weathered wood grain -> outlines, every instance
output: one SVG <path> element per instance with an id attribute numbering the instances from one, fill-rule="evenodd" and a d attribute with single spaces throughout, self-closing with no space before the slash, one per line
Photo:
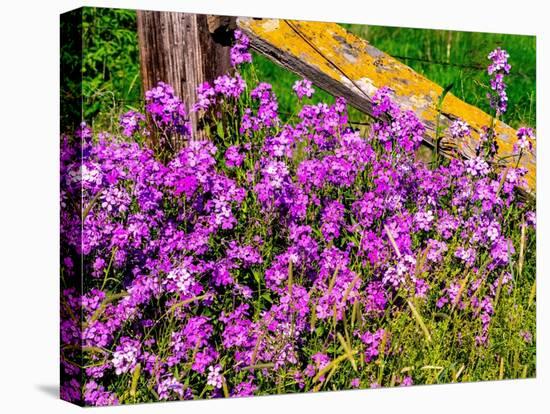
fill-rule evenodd
<path id="1" fill-rule="evenodd" d="M 439 114 L 437 107 L 443 88 L 417 73 L 409 67 L 374 47 L 366 41 L 348 32 L 338 24 L 274 19 L 239 18 L 236 25 L 250 37 L 252 48 L 286 68 L 309 79 L 317 86 L 334 95 L 345 97 L 352 106 L 367 114 L 372 115 L 372 97 L 378 88 L 388 85 L 395 93 L 395 100 L 404 109 L 413 110 L 426 126 L 425 143 L 433 146 L 437 118 Z M 492 119 L 490 115 L 448 93 L 443 102 L 440 121 L 443 131 L 454 119 L 463 119 L 473 128 L 471 137 L 455 143 L 447 131 L 442 139 L 443 148 L 453 148 L 467 158 L 474 156 L 482 127 L 491 124 Z M 498 155 L 503 164 L 515 164 L 518 159 L 513 157 L 513 146 L 516 140 L 516 130 L 498 120 L 495 127 L 499 149 Z M 536 182 L 535 149 L 523 155 L 520 164 L 528 170 L 527 179 L 529 188 L 534 192 Z"/>

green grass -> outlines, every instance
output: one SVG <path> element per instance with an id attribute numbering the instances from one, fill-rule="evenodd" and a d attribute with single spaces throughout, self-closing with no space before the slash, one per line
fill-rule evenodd
<path id="1" fill-rule="evenodd" d="M 452 94 L 486 111 L 490 110 L 486 96 L 488 77 L 486 70 L 488 53 L 498 46 L 509 51 L 512 70 L 506 82 L 508 86 L 509 108 L 503 119 L 512 126 L 527 125 L 535 127 L 536 121 L 536 40 L 534 36 L 529 36 L 437 30 L 355 25 L 343 25 L 350 31 L 368 40 L 372 45 L 397 58 L 431 80 L 444 87 L 453 83 Z"/>

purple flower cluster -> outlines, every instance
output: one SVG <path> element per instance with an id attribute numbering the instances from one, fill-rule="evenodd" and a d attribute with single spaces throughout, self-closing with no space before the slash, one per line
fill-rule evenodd
<path id="1" fill-rule="evenodd" d="M 234 67 L 246 62 L 250 63 L 252 60 L 252 56 L 248 50 L 249 46 L 249 40 L 247 36 L 240 30 L 236 30 L 234 33 L 235 39 L 235 43 L 232 47 L 230 53 L 231 63 Z"/>
<path id="2" fill-rule="evenodd" d="M 270 84 L 262 82 L 251 92 L 250 97 L 258 103 L 257 110 L 255 111 L 251 108 L 246 108 L 243 116 L 241 120 L 241 126 L 239 132 L 242 134 L 248 135 L 253 132 L 256 132 L 262 129 L 267 129 L 278 126 L 280 121 L 278 114 L 278 104 L 276 96 L 272 91 L 272 87 Z"/>
<path id="3" fill-rule="evenodd" d="M 96 406 L 103 406 L 118 405 L 118 399 L 115 394 L 107 391 L 105 389 L 102 385 L 98 385 L 95 380 L 90 380 L 85 384 L 84 395 L 84 400 L 86 404 Z"/>
<path id="4" fill-rule="evenodd" d="M 184 388 L 182 384 L 175 378 L 171 375 L 168 375 L 158 383 L 157 390 L 158 396 L 160 400 L 166 400 L 176 398 L 180 398 L 184 396 Z"/>
<path id="5" fill-rule="evenodd" d="M 514 146 L 514 152 L 519 153 L 522 151 L 528 150 L 532 150 L 533 146 L 532 142 L 535 138 L 534 132 L 532 128 L 524 127 L 520 127 L 517 131 L 517 141 Z"/>
<path id="6" fill-rule="evenodd" d="M 179 97 L 175 96 L 173 87 L 163 82 L 159 82 L 157 86 L 145 93 L 146 105 L 146 110 L 151 116 L 156 125 L 165 133 L 172 134 L 177 134 L 183 137 L 189 136 L 190 132 L 189 127 L 189 123 L 185 106 Z"/>
<path id="7" fill-rule="evenodd" d="M 488 94 L 491 105 L 496 111 L 497 115 L 501 115 L 507 111 L 508 99 L 506 91 L 506 85 L 504 81 L 504 76 L 510 73 L 511 66 L 508 62 L 509 55 L 506 50 L 504 50 L 499 47 L 491 52 L 488 56 L 488 59 L 492 62 L 488 67 L 488 73 L 491 77 L 490 85 L 493 92 Z"/>
<path id="8" fill-rule="evenodd" d="M 246 86 L 244 81 L 238 72 L 235 76 L 221 75 L 215 79 L 212 83 L 206 82 L 200 85 L 197 89 L 197 97 L 196 102 L 193 107 L 193 111 L 197 112 L 202 110 L 205 111 L 215 107 L 226 99 L 238 99 L 244 91 Z"/>
<path id="9" fill-rule="evenodd" d="M 310 81 L 306 79 L 302 79 L 295 82 L 293 86 L 293 89 L 297 96 L 300 100 L 305 96 L 308 98 L 311 98 L 314 92 L 311 81 Z"/>
<path id="10" fill-rule="evenodd" d="M 145 116 L 138 112 L 131 110 L 121 115 L 120 120 L 120 125 L 123 129 L 122 134 L 127 137 L 132 137 L 136 133 L 144 130 Z"/>
<path id="11" fill-rule="evenodd" d="M 238 146 L 233 145 L 233 146 L 228 147 L 228 148 L 225 153 L 226 166 L 230 167 L 240 167 L 242 164 L 245 158 L 245 154 L 243 154 Z"/>
<path id="12" fill-rule="evenodd" d="M 377 358 L 380 352 L 385 352 L 385 349 L 381 349 L 382 344 L 384 341 L 387 347 L 388 343 L 388 339 L 384 337 L 388 334 L 386 332 L 384 329 L 380 329 L 373 333 L 367 331 L 361 336 L 361 340 L 365 346 L 365 361 L 370 362 Z"/>
<path id="13" fill-rule="evenodd" d="M 471 136 L 470 126 L 464 121 L 460 120 L 456 120 L 450 125 L 449 130 L 450 132 L 452 137 L 455 138 L 461 139 L 467 136 Z"/>
<path id="14" fill-rule="evenodd" d="M 377 91 L 373 97 L 373 113 L 376 118 L 380 117 L 384 121 L 379 121 L 374 124 L 372 130 L 372 139 L 380 142 L 386 151 L 391 151 L 396 146 L 408 153 L 411 153 L 419 147 L 421 143 L 425 128 L 413 111 L 402 111 L 397 104 L 393 102 L 392 97 L 393 91 L 387 87 L 382 87 Z"/>
<path id="15" fill-rule="evenodd" d="M 332 239 L 340 237 L 340 229 L 343 223 L 344 219 L 344 206 L 340 202 L 335 200 L 327 204 L 323 211 L 322 215 L 322 219 L 323 223 L 321 227 L 322 234 L 329 243 Z"/>
<path id="16" fill-rule="evenodd" d="M 111 362 L 115 369 L 115 373 L 118 375 L 131 371 L 135 368 L 140 354 L 140 345 L 139 341 L 124 336 L 120 341 L 113 354 Z"/>

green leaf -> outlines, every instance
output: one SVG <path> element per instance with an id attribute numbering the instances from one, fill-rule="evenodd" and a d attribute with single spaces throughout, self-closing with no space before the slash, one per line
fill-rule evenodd
<path id="1" fill-rule="evenodd" d="M 222 122 L 218 122 L 216 126 L 217 128 L 217 132 L 218 136 L 222 138 L 223 141 L 225 134 L 224 136 L 224 132 L 223 123 Z"/>

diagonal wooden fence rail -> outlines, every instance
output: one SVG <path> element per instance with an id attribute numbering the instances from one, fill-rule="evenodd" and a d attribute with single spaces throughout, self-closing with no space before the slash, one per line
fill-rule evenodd
<path id="1" fill-rule="evenodd" d="M 443 147 L 457 151 L 463 156 L 469 158 L 475 155 L 475 151 L 483 126 L 491 125 L 492 117 L 480 109 L 461 100 L 450 93 L 446 95 L 440 108 L 438 104 L 443 88 L 419 74 L 404 64 L 374 47 L 366 41 L 348 32 L 338 24 L 332 23 L 271 19 L 237 18 L 237 26 L 248 35 L 253 49 L 286 68 L 310 80 L 317 86 L 336 96 L 344 96 L 351 105 L 368 115 L 372 115 L 372 97 L 378 88 L 388 85 L 395 93 L 395 99 L 402 108 L 413 110 L 426 126 L 425 142 L 433 147 L 434 143 L 437 117 L 444 132 L 453 120 L 462 119 L 470 125 L 472 132 L 470 137 L 459 141 L 453 140 L 447 131 L 442 138 Z M 504 165 L 516 165 L 517 159 L 512 152 L 516 139 L 516 130 L 497 119 L 495 129 L 499 150 L 498 155 Z M 536 183 L 535 146 L 532 151 L 523 154 L 519 164 L 528 170 L 526 178 L 530 189 L 534 194 Z"/>

